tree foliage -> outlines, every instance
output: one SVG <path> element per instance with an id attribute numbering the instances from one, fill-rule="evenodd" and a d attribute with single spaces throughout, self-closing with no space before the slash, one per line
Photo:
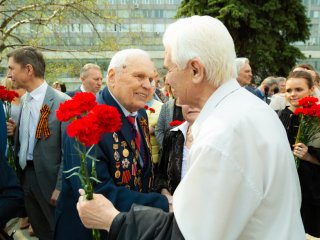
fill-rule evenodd
<path id="1" fill-rule="evenodd" d="M 46 50 L 54 50 L 52 51 L 66 50 L 70 51 L 75 50 L 80 50 L 93 51 L 110 49 L 110 43 L 111 39 L 105 35 L 101 29 L 97 29 L 97 23 L 105 24 L 108 22 L 116 22 L 115 18 L 109 15 L 107 1 L 87 0 L 0 0 L 0 55 L 5 49 L 31 45 Z M 89 44 L 84 44 L 85 38 L 89 38 Z M 82 31 L 84 26 L 87 31 Z M 72 36 L 69 35 L 72 31 Z"/>
<path id="2" fill-rule="evenodd" d="M 217 18 L 225 24 L 234 40 L 237 54 L 237 56 L 249 58 L 254 73 L 262 78 L 271 75 L 286 76 L 298 59 L 303 59 L 304 57 L 300 50 L 291 44 L 294 42 L 307 40 L 310 34 L 308 26 L 309 20 L 305 13 L 307 11 L 300 0 L 254 0 L 250 1 L 246 0 L 183 0 L 179 8 L 177 15 L 179 17 L 197 15 L 209 15 Z"/>

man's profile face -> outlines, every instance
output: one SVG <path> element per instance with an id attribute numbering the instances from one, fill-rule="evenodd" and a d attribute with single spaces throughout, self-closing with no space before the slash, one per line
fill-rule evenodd
<path id="1" fill-rule="evenodd" d="M 147 57 L 140 56 L 135 58 L 134 57 L 128 58 L 126 62 L 126 66 L 121 69 L 117 70 L 113 69 L 108 72 L 114 71 L 114 75 L 111 76 L 109 80 L 108 85 L 112 92 L 115 97 L 124 108 L 130 112 L 134 112 L 144 107 L 148 99 L 153 93 L 154 87 L 153 89 L 154 66 L 151 60 Z"/>
<path id="2" fill-rule="evenodd" d="M 240 70 L 239 74 L 237 78 L 238 81 L 241 86 L 245 86 L 250 84 L 252 80 L 252 71 L 250 66 L 247 62 Z"/>
<path id="3" fill-rule="evenodd" d="M 24 88 L 27 86 L 28 74 L 28 70 L 23 66 L 15 62 L 14 58 L 13 57 L 9 57 L 8 62 L 8 70 L 7 77 L 11 79 L 12 81 L 13 86 L 17 88 Z"/>
<path id="4" fill-rule="evenodd" d="M 96 68 L 91 68 L 87 70 L 81 78 L 83 85 L 86 91 L 87 92 L 91 92 L 95 94 L 99 91 L 102 85 L 102 74 L 100 70 Z"/>
<path id="5" fill-rule="evenodd" d="M 165 49 L 164 67 L 167 69 L 166 82 L 168 82 L 174 91 L 174 97 L 179 98 L 179 102 L 185 105 L 193 103 L 191 102 L 190 102 L 193 98 L 191 91 L 191 89 L 192 89 L 190 85 L 192 81 L 191 78 L 190 72 L 187 66 L 185 69 L 181 70 L 178 69 L 177 65 L 172 62 L 171 57 L 171 50 L 169 49 Z"/>

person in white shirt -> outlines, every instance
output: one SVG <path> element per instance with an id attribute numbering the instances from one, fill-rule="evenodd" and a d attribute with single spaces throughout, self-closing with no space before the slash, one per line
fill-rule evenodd
<path id="1" fill-rule="evenodd" d="M 109 239 L 207 239 L 214 240 L 257 239 L 261 240 L 280 239 L 300 240 L 306 239 L 300 215 L 301 192 L 294 160 L 284 129 L 275 112 L 259 99 L 241 87 L 236 80 L 235 51 L 233 40 L 225 26 L 217 19 L 207 16 L 193 16 L 185 19 L 180 19 L 168 27 L 164 35 L 165 56 L 164 65 L 168 70 L 167 79 L 183 104 L 199 107 L 201 111 L 192 128 L 194 141 L 189 153 L 187 172 L 173 195 L 173 214 L 166 214 L 159 210 L 140 206 L 133 206 L 128 213 L 119 213 L 108 200 L 99 195 L 94 195 L 94 201 L 85 201 L 83 195 L 79 199 L 77 206 L 79 214 L 85 226 L 91 228 L 101 228 L 109 231 Z M 264 127 L 260 128 L 263 121 Z"/>

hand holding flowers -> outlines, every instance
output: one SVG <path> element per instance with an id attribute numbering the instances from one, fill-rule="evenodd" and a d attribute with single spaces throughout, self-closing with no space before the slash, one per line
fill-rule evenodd
<path id="1" fill-rule="evenodd" d="M 87 201 L 93 199 L 93 182 L 98 182 L 96 171 L 96 163 L 97 159 L 90 155 L 90 152 L 96 144 L 100 141 L 102 134 L 110 132 L 115 132 L 119 130 L 121 125 L 120 115 L 116 108 L 104 104 L 100 105 L 97 104 L 95 96 L 91 93 L 83 92 L 85 93 L 77 93 L 72 99 L 62 103 L 56 113 L 58 120 L 64 122 L 71 121 L 66 130 L 68 136 L 76 139 L 77 144 L 76 149 L 80 157 L 80 166 L 77 166 L 65 172 L 66 173 L 72 173 L 67 177 L 77 176 L 79 177 L 81 184 L 84 189 Z M 93 235 L 94 239 L 100 239 L 100 234 L 98 230 L 93 229 Z M 88 164 L 87 160 L 91 160 L 91 172 L 87 169 Z"/>
<path id="2" fill-rule="evenodd" d="M 320 137 L 320 104 L 317 105 L 318 99 L 314 97 L 306 97 L 299 100 L 299 105 L 300 107 L 295 110 L 294 114 L 299 116 L 300 122 L 294 148 L 294 153 L 297 167 L 299 167 L 300 159 L 307 159 L 311 157 L 308 154 L 308 145 Z"/>
<path id="3" fill-rule="evenodd" d="M 6 122 L 10 122 L 10 128 L 8 128 L 8 144 L 7 155 L 9 164 L 11 165 L 14 170 L 16 170 L 16 167 L 14 161 L 14 141 L 13 143 L 14 126 L 15 126 L 13 121 L 11 118 L 11 104 L 14 99 L 14 98 L 19 97 L 18 93 L 14 91 L 7 90 L 5 86 L 0 86 L 0 98 L 4 105 L 6 117 Z"/>

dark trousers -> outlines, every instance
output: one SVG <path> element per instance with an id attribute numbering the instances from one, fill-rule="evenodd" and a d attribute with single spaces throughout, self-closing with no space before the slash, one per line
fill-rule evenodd
<path id="1" fill-rule="evenodd" d="M 309 204 L 302 201 L 301 210 L 301 215 L 305 230 L 305 232 L 314 237 L 320 238 L 320 206 Z"/>
<path id="2" fill-rule="evenodd" d="M 35 235 L 41 240 L 53 240 L 54 222 L 54 214 L 55 208 L 47 201 L 42 193 L 37 180 L 36 175 L 34 168 L 32 164 L 28 164 L 26 168 L 24 169 L 22 179 L 22 186 L 24 191 L 25 197 L 25 205 L 29 220 L 33 228 Z"/>

